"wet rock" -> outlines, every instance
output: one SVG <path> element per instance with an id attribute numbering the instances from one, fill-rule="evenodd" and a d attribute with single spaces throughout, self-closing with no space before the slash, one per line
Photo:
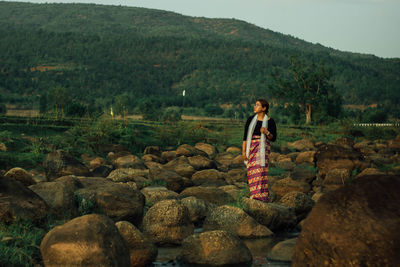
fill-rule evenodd
<path id="1" fill-rule="evenodd" d="M 193 181 L 194 185 L 198 185 L 217 186 L 226 185 L 226 183 L 224 177 L 224 173 L 214 169 L 207 169 L 209 170 L 205 170 L 199 171 L 193 174 L 191 180 Z"/>
<path id="2" fill-rule="evenodd" d="M 246 212 L 255 219 L 259 223 L 266 226 L 273 231 L 281 231 L 289 229 L 295 227 L 297 223 L 297 219 L 293 209 L 278 203 L 266 203 L 256 200 L 245 197 L 241 199 L 246 207 Z"/>
<path id="3" fill-rule="evenodd" d="M 168 199 L 178 199 L 179 194 L 173 191 L 169 190 L 165 187 L 159 186 L 148 186 L 150 187 L 146 187 L 141 190 L 142 194 L 145 196 L 146 204 L 151 206 L 160 201 Z"/>
<path id="4" fill-rule="evenodd" d="M 59 177 L 68 175 L 85 176 L 92 176 L 88 168 L 80 162 L 74 158 L 66 152 L 61 150 L 57 150 L 52 152 L 47 155 L 43 163 L 44 168 L 46 172 L 46 178 L 51 181 Z"/>
<path id="5" fill-rule="evenodd" d="M 15 167 L 6 172 L 4 176 L 9 178 L 14 179 L 17 181 L 19 181 L 26 186 L 30 186 L 31 185 L 36 184 L 31 174 L 30 174 L 25 170 L 21 168 L 17 167 Z"/>
<path id="6" fill-rule="evenodd" d="M 218 151 L 215 146 L 209 145 L 211 144 L 201 143 L 196 143 L 195 146 L 195 148 L 204 152 L 208 155 L 208 158 L 213 159 L 218 152 Z"/>
<path id="7" fill-rule="evenodd" d="M 102 215 L 92 214 L 76 218 L 60 226 L 57 226 L 45 235 L 41 243 L 40 249 L 45 266 L 109 266 L 130 266 L 129 254 L 129 250 L 124 240 L 121 236 L 113 221 Z"/>
<path id="8" fill-rule="evenodd" d="M 144 234 L 148 237 L 155 243 L 159 245 L 179 245 L 188 236 L 194 233 L 194 226 L 190 219 L 188 209 L 177 200 L 165 200 L 158 202 L 150 208 L 144 216 L 142 225 Z"/>
<path id="9" fill-rule="evenodd" d="M 125 221 L 120 221 L 114 224 L 121 235 L 124 239 L 128 247 L 130 256 L 130 267 L 143 267 L 147 266 L 156 260 L 158 252 L 157 247 L 137 229 L 134 225 L 129 222 Z"/>
<path id="10" fill-rule="evenodd" d="M 268 254 L 267 256 L 268 258 L 269 259 L 277 261 L 290 262 L 293 255 L 294 247 L 296 243 L 297 238 L 292 238 L 294 239 L 290 239 L 280 242 L 274 246 Z"/>
<path id="11" fill-rule="evenodd" d="M 18 220 L 27 220 L 40 223 L 46 219 L 49 210 L 48 206 L 43 199 L 31 190 L 26 187 L 20 182 L 10 178 L 4 177 L 0 175 L 0 222 L 10 223 L 14 222 Z"/>
<path id="12" fill-rule="evenodd" d="M 216 207 L 205 220 L 203 226 L 204 231 L 215 230 L 225 230 L 244 238 L 254 238 L 267 237 L 273 234 L 266 226 L 260 224 L 240 208 L 226 205 L 222 206 Z"/>
<path id="13" fill-rule="evenodd" d="M 400 176 L 373 175 L 357 179 L 352 183 L 334 191 L 326 193 L 317 203 L 305 220 L 302 230 L 298 238 L 294 251 L 292 266 L 400 266 L 400 255 L 397 249 L 400 242 L 400 197 L 399 193 L 400 187 Z"/>
<path id="14" fill-rule="evenodd" d="M 222 190 L 216 187 L 204 186 L 192 186 L 194 187 L 189 187 L 185 189 L 180 193 L 180 197 L 184 198 L 185 197 L 193 196 L 197 198 L 202 199 L 209 202 L 219 206 L 219 205 L 223 205 L 228 203 L 230 199 L 230 195 Z"/>
<path id="15" fill-rule="evenodd" d="M 185 239 L 182 245 L 181 260 L 189 265 L 194 264 L 200 264 L 204 266 L 251 266 L 252 256 L 249 250 L 243 242 L 236 236 L 226 231 L 216 230 L 218 231 L 210 231 L 193 235 Z"/>

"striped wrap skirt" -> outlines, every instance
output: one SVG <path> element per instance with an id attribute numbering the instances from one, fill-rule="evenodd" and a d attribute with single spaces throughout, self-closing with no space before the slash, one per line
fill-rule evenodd
<path id="1" fill-rule="evenodd" d="M 260 149 L 260 136 L 253 136 L 251 142 L 248 161 L 247 166 L 247 170 L 248 182 L 250 193 L 250 198 L 259 200 L 265 202 L 269 202 L 268 177 L 269 158 L 270 150 L 270 144 L 268 139 L 266 139 L 265 150 L 265 165 L 263 168 L 261 165 L 259 149 Z"/>

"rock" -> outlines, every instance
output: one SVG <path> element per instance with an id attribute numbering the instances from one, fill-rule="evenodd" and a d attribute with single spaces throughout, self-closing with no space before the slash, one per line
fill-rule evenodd
<path id="1" fill-rule="evenodd" d="M 124 239 L 128 247 L 130 255 L 130 267 L 143 267 L 147 266 L 156 260 L 158 252 L 157 247 L 137 229 L 134 225 L 129 222 L 125 221 L 120 221 L 114 224 L 121 235 Z"/>
<path id="2" fill-rule="evenodd" d="M 125 168 L 122 168 L 114 170 L 108 175 L 107 179 L 109 179 L 115 182 L 124 182 L 133 181 L 135 182 L 137 177 L 140 177 L 149 178 L 149 170 L 147 169 L 141 169 Z"/>
<path id="3" fill-rule="evenodd" d="M 196 170 L 211 169 L 215 168 L 217 167 L 215 162 L 203 156 L 199 156 L 200 155 L 196 156 L 190 157 L 188 159 L 190 165 L 194 167 Z"/>
<path id="4" fill-rule="evenodd" d="M 295 161 L 297 164 L 308 163 L 314 165 L 314 159 L 316 151 L 305 151 L 307 152 L 302 152 L 298 154 L 295 160 Z"/>
<path id="5" fill-rule="evenodd" d="M 165 162 L 161 157 L 151 154 L 146 154 L 142 156 L 142 161 L 146 162 L 150 162 L 165 163 Z M 148 166 L 146 164 L 144 165 Z"/>
<path id="6" fill-rule="evenodd" d="M 226 183 L 224 177 L 224 173 L 214 169 L 207 169 L 209 170 L 205 170 L 199 171 L 193 174 L 191 180 L 193 181 L 194 185 L 198 185 L 217 186 L 226 185 Z"/>
<path id="7" fill-rule="evenodd" d="M 296 165 L 296 164 L 289 160 L 283 160 L 285 161 L 280 161 L 276 163 L 275 162 L 276 167 L 281 168 L 279 169 L 289 170 L 293 170 Z"/>
<path id="8" fill-rule="evenodd" d="M 150 187 L 146 187 L 141 190 L 142 194 L 145 196 L 146 204 L 147 205 L 151 206 L 158 202 L 162 200 L 171 199 L 178 199 L 179 194 L 173 191 L 169 190 L 165 187 L 159 186 L 148 186 Z"/>
<path id="9" fill-rule="evenodd" d="M 88 168 L 80 162 L 74 158 L 66 152 L 61 150 L 56 150 L 46 155 L 43 165 L 46 172 L 46 177 L 48 181 L 51 181 L 58 177 L 70 175 L 83 176 L 92 176 Z"/>
<path id="10" fill-rule="evenodd" d="M 236 156 L 234 154 L 227 152 L 223 152 L 216 155 L 215 160 L 216 161 L 220 164 L 226 166 L 230 166 L 233 160 Z"/>
<path id="11" fill-rule="evenodd" d="M 325 194 L 321 192 L 317 192 L 313 194 L 312 199 L 315 203 L 319 201 L 319 199 Z"/>
<path id="12" fill-rule="evenodd" d="M 70 175 L 66 176 L 60 177 L 54 180 L 54 182 L 60 182 L 67 186 L 71 191 L 75 192 L 76 190 L 84 187 L 84 184 L 81 183 L 81 179 L 80 179 L 73 175 Z M 101 178 L 96 178 L 94 179 L 98 179 L 105 180 Z M 92 179 L 94 178 L 90 178 L 88 179 Z"/>
<path id="13" fill-rule="evenodd" d="M 144 154 L 150 154 L 160 157 L 162 152 L 160 148 L 161 147 L 155 146 L 147 146 L 144 151 Z"/>
<path id="14" fill-rule="evenodd" d="M 273 231 L 280 231 L 290 229 L 296 226 L 297 220 L 294 210 L 288 207 L 278 203 L 266 203 L 256 200 L 248 198 L 241 198 L 245 206 L 246 204 L 246 212 L 255 219 L 259 223 L 266 226 Z"/>
<path id="15" fill-rule="evenodd" d="M 314 205 L 314 202 L 311 197 L 303 193 L 299 192 L 289 192 L 280 199 L 280 203 L 284 205 L 293 209 L 297 217 L 297 221 L 300 221 L 306 217 L 311 210 Z"/>
<path id="16" fill-rule="evenodd" d="M 387 147 L 392 150 L 396 152 L 400 152 L 400 135 L 398 135 L 395 139 L 391 140 L 388 141 L 388 143 Z"/>
<path id="17" fill-rule="evenodd" d="M 158 202 L 150 208 L 144 216 L 142 225 L 144 234 L 150 238 L 155 243 L 159 245 L 169 245 L 167 244 L 177 245 L 181 244 L 186 237 L 194 233 L 194 226 L 189 217 L 189 212 L 187 208 L 178 201 L 170 199 L 172 200 L 165 200 Z"/>
<path id="18" fill-rule="evenodd" d="M 240 208 L 226 205 L 222 206 L 216 207 L 205 220 L 203 226 L 203 231 L 218 230 L 223 230 L 228 231 L 240 237 L 247 238 L 258 238 L 271 236 L 273 233 L 265 226 L 260 224 Z"/>
<path id="19" fill-rule="evenodd" d="M 247 183 L 247 171 L 244 167 L 244 169 L 233 169 L 229 171 L 226 173 L 225 178 L 226 182 L 229 184 L 233 184 L 239 182 Z"/>
<path id="20" fill-rule="evenodd" d="M 187 157 L 191 157 L 200 155 L 206 157 L 208 157 L 208 154 L 205 152 L 187 144 L 183 144 L 177 148 L 176 153 L 177 157 L 183 156 Z"/>
<path id="21" fill-rule="evenodd" d="M 33 185 L 29 187 L 29 188 L 43 199 L 47 204 L 50 208 L 50 212 L 58 218 L 63 219 L 70 219 L 78 216 L 78 207 L 75 198 L 73 188 L 62 182 L 57 182 L 45 182 Z"/>
<path id="22" fill-rule="evenodd" d="M 366 159 L 370 161 L 372 166 L 381 166 L 393 164 L 393 160 L 389 157 L 385 155 L 376 154 L 375 152 L 375 154 L 367 156 L 366 155 Z"/>
<path id="23" fill-rule="evenodd" d="M 186 197 L 193 196 L 199 199 L 202 199 L 209 202 L 219 206 L 219 205 L 223 205 L 228 203 L 230 199 L 230 195 L 222 190 L 216 187 L 204 186 L 192 186 L 194 187 L 189 187 L 185 189 L 180 193 L 180 197 L 182 198 Z"/>
<path id="24" fill-rule="evenodd" d="M 105 177 L 109 176 L 113 169 L 111 168 L 113 167 L 107 166 L 102 165 L 102 166 L 95 167 L 92 171 L 92 175 L 95 177 L 101 177 L 105 178 Z"/>
<path id="25" fill-rule="evenodd" d="M 293 238 L 280 242 L 274 246 L 268 254 L 267 257 L 272 260 L 277 261 L 291 262 L 291 259 L 293 255 L 294 247 L 296 243 L 297 238 Z"/>
<path id="26" fill-rule="evenodd" d="M 184 156 L 180 156 L 180 157 L 173 160 L 164 165 L 164 169 L 175 172 L 181 176 L 189 178 L 195 173 L 195 169 L 189 163 L 188 159 Z"/>
<path id="27" fill-rule="evenodd" d="M 228 166 L 231 168 L 235 168 L 246 169 L 246 165 L 244 163 L 242 155 L 237 155 L 232 161 L 230 165 Z"/>
<path id="28" fill-rule="evenodd" d="M 182 246 L 182 250 L 180 258 L 182 261 L 190 266 L 198 264 L 204 266 L 251 266 L 252 256 L 246 245 L 236 236 L 226 231 L 216 230 L 218 231 L 210 231 L 190 236 L 183 241 Z"/>
<path id="29" fill-rule="evenodd" d="M 130 153 L 127 148 L 119 144 L 102 144 L 99 148 L 101 153 L 104 154 L 106 154 L 110 152 L 117 154 L 118 153 L 125 152 Z"/>
<path id="30" fill-rule="evenodd" d="M 94 169 L 98 167 L 107 165 L 107 163 L 105 159 L 100 157 L 96 157 L 95 159 L 91 160 L 89 164 L 91 169 Z"/>
<path id="31" fill-rule="evenodd" d="M 90 203 L 102 213 L 106 215 L 115 221 L 119 221 L 124 220 L 129 221 L 136 225 L 140 223 L 142 218 L 145 199 L 142 193 L 138 190 L 134 190 L 127 185 L 110 182 L 108 183 L 98 184 L 94 184 L 75 191 L 75 194 L 81 202 L 84 200 Z"/>
<path id="32" fill-rule="evenodd" d="M 181 199 L 181 204 L 183 205 L 188 209 L 190 221 L 194 223 L 196 225 L 201 225 L 204 220 L 209 213 L 210 213 L 212 209 L 216 207 L 215 205 L 201 199 L 198 199 L 194 197 L 188 197 Z"/>
<path id="33" fill-rule="evenodd" d="M 305 168 L 301 166 L 296 166 L 290 174 L 290 178 L 295 181 L 299 181 L 304 183 L 308 183 L 310 184 L 316 177 L 316 172 L 313 171 L 307 168 Z"/>
<path id="34" fill-rule="evenodd" d="M 287 145 L 289 149 L 293 149 L 297 151 L 312 151 L 316 150 L 316 147 L 315 147 L 313 142 L 307 139 L 304 139 L 293 142 L 288 142 Z"/>
<path id="35" fill-rule="evenodd" d="M 185 182 L 184 178 L 177 173 L 173 171 L 171 171 L 156 167 L 152 167 L 150 170 L 150 179 L 153 180 L 160 180 L 165 181 L 167 189 L 171 190 L 175 192 L 181 192 L 185 187 Z"/>
<path id="36" fill-rule="evenodd" d="M 298 238 L 294 251 L 292 266 L 400 266 L 400 255 L 397 250 L 400 242 L 400 176 L 374 175 L 364 177 L 335 191 L 324 194 L 314 207 L 304 222 L 303 228 Z"/>
<path id="37" fill-rule="evenodd" d="M 330 169 L 346 169 L 350 171 L 350 172 L 355 169 L 361 169 L 363 165 L 363 158 L 360 152 L 352 149 L 345 148 L 341 146 L 335 145 L 322 145 L 318 150 L 315 155 L 316 162 L 316 166 L 318 170 L 318 178 L 323 180 Z"/>
<path id="38" fill-rule="evenodd" d="M 21 182 L 23 185 L 28 186 L 35 184 L 37 184 L 36 183 L 33 178 L 28 172 L 21 168 L 17 167 L 15 167 L 6 172 L 4 176 L 9 178 L 14 179 Z"/>
<path id="39" fill-rule="evenodd" d="M 274 192 L 276 194 L 277 200 L 278 200 L 286 194 L 290 192 L 295 191 L 306 193 L 307 193 L 311 190 L 311 186 L 307 183 L 298 181 L 295 181 L 290 178 L 285 178 L 280 180 L 279 180 L 274 183 L 271 188 Z"/>
<path id="40" fill-rule="evenodd" d="M 204 152 L 208 155 L 208 158 L 213 159 L 218 152 L 218 151 L 215 146 L 209 145 L 211 144 L 201 143 L 196 143 L 195 146 L 195 148 Z"/>
<path id="41" fill-rule="evenodd" d="M 7 148 L 5 144 L 4 143 L 0 143 L 0 151 L 5 152 L 7 151 Z"/>
<path id="42" fill-rule="evenodd" d="M 146 168 L 146 166 L 144 164 L 137 156 L 133 155 L 125 155 L 127 156 L 119 157 L 113 161 L 113 165 L 114 165 L 116 169 L 125 168 L 123 169 L 129 168 L 136 169 L 140 169 L 145 170 Z"/>
<path id="43" fill-rule="evenodd" d="M 384 173 L 378 169 L 374 168 L 367 168 L 362 171 L 362 172 L 355 176 L 356 180 L 357 179 L 363 176 L 372 175 L 383 175 Z"/>
<path id="44" fill-rule="evenodd" d="M 40 248 L 43 260 L 45 266 L 110 266 L 123 266 L 130 267 L 129 250 L 124 240 L 121 236 L 113 222 L 104 215 L 91 214 L 76 218 L 60 226 L 57 226 L 45 235 L 41 243 Z"/>
<path id="45" fill-rule="evenodd" d="M 114 152 L 110 152 L 107 154 L 107 158 L 111 161 L 109 162 L 113 162 L 117 159 L 121 157 L 130 156 L 132 155 L 131 152 L 130 152 L 126 150 L 122 151 Z"/>
<path id="46" fill-rule="evenodd" d="M 177 156 L 176 151 L 164 151 L 163 153 L 162 151 L 161 157 L 164 161 L 168 162 L 173 160 L 178 157 Z"/>
<path id="47" fill-rule="evenodd" d="M 325 178 L 323 182 L 324 185 L 343 185 L 349 182 L 349 181 L 351 177 L 350 171 L 347 169 L 332 169 L 328 171 Z"/>
<path id="48" fill-rule="evenodd" d="M 238 187 L 234 185 L 226 185 L 224 186 L 219 186 L 218 188 L 229 194 L 232 200 L 235 202 L 238 200 L 239 200 L 239 196 L 241 191 L 239 191 Z M 241 198 L 243 196 L 240 196 L 240 200 Z"/>
<path id="49" fill-rule="evenodd" d="M 19 220 L 28 220 L 37 223 L 43 222 L 46 218 L 48 213 L 49 208 L 43 199 L 31 190 L 26 187 L 21 183 L 13 179 L 6 177 L 0 176 L 0 222 L 8 223 L 12 223 Z"/>
<path id="50" fill-rule="evenodd" d="M 346 148 L 352 149 L 355 143 L 354 140 L 345 137 L 341 137 L 333 141 L 328 142 L 328 144 L 339 145 Z"/>
<path id="51" fill-rule="evenodd" d="M 236 147 L 232 146 L 230 148 L 229 146 L 226 150 L 226 152 L 236 155 L 240 155 L 239 154 L 241 155 L 242 151 L 241 148 Z"/>

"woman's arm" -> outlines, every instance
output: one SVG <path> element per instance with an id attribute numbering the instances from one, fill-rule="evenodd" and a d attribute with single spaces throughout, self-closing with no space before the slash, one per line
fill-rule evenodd
<path id="1" fill-rule="evenodd" d="M 247 141 L 243 141 L 242 148 L 242 154 L 243 160 L 248 160 L 247 156 L 246 155 L 246 147 Z"/>

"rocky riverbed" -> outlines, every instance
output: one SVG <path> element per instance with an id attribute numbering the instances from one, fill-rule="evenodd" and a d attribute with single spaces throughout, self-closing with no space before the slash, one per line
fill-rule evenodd
<path id="1" fill-rule="evenodd" d="M 239 148 L 232 146 L 221 152 L 210 144 L 182 145 L 175 150 L 162 151 L 158 146 L 147 147 L 140 158 L 118 145 L 110 145 L 104 148 L 108 157 L 82 155 L 79 161 L 61 149 L 48 154 L 43 163 L 45 172 L 29 171 L 17 167 L 2 171 L 0 178 L 0 220 L 8 224 L 22 218 L 42 225 L 50 216 L 64 220 L 64 224 L 55 227 L 44 236 L 40 247 L 44 265 L 105 266 L 192 266 L 196 264 L 221 266 L 227 264 L 241 266 L 299 266 L 325 264 L 339 266 L 363 264 L 367 266 L 387 266 L 400 261 L 395 245 L 399 243 L 400 226 L 400 180 L 400 136 L 392 140 L 365 141 L 357 143 L 345 138 L 326 144 L 305 139 L 287 144 L 284 153 L 271 152 L 269 185 L 272 203 L 264 203 L 249 198 L 246 173 Z"/>

